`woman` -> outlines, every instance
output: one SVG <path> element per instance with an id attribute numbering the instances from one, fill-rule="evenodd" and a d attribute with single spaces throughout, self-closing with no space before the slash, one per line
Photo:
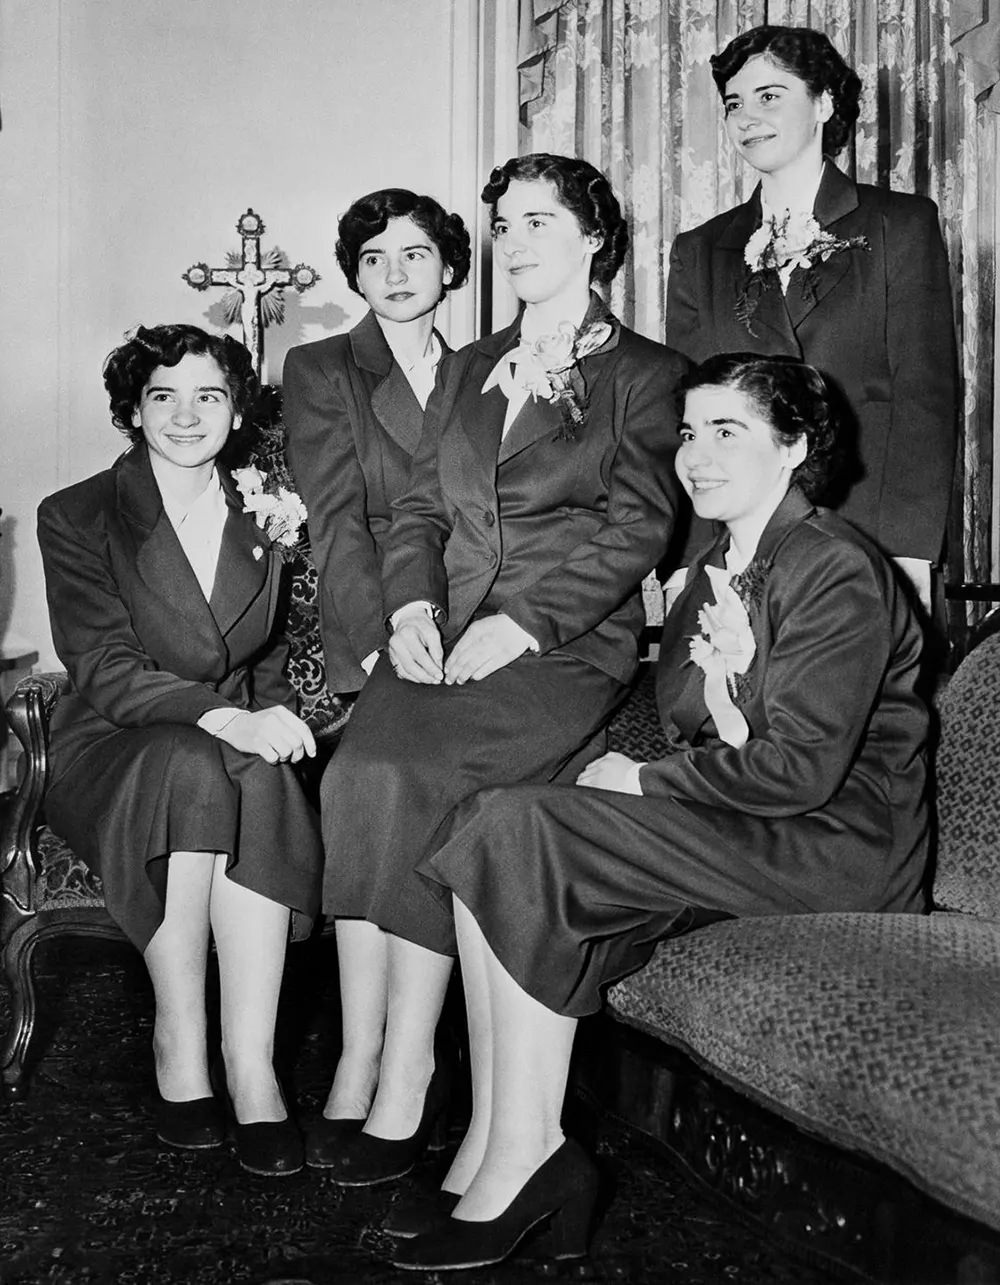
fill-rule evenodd
<path id="1" fill-rule="evenodd" d="M 157 1136 L 170 1147 L 203 1148 L 220 1145 L 225 1135 L 221 1107 L 211 1093 L 206 1046 L 205 981 L 210 934 L 218 948 L 222 1053 L 240 1163 L 252 1172 L 283 1175 L 302 1167 L 302 1140 L 288 1114 L 272 1065 L 275 1017 L 290 917 L 297 937 L 305 935 L 317 910 L 321 853 L 315 821 L 291 765 L 316 752 L 312 735 L 297 715 L 283 665 L 287 650 L 275 627 L 281 565 L 278 552 L 247 510 L 230 468 L 246 447 L 258 385 L 245 347 L 188 325 L 163 325 L 139 330 L 109 356 L 103 372 L 114 423 L 133 445 L 111 468 L 45 499 L 39 508 L 39 533 L 55 647 L 70 676 L 70 691 L 57 705 L 52 725 L 47 821 L 102 879 L 108 911 L 143 954 L 155 995 L 154 1055 L 159 1093 Z"/>
<path id="2" fill-rule="evenodd" d="M 398 1176 L 413 1166 L 447 1097 L 443 1067 L 435 1072 L 434 1033 L 456 950 L 449 898 L 432 894 L 413 870 L 437 825 L 455 803 L 484 784 L 552 779 L 606 723 L 634 672 L 643 613 L 637 587 L 663 553 L 674 520 L 672 390 L 684 368 L 682 358 L 620 326 L 590 288 L 613 278 L 624 257 L 628 232 L 605 176 L 583 160 L 540 154 L 511 160 L 494 171 L 482 195 L 491 212 L 495 260 L 525 306 L 512 326 L 443 359 L 407 492 L 398 500 L 383 569 L 385 609 L 393 621 L 388 656 L 380 659 L 359 698 L 346 735 L 323 780 L 322 809 L 327 860 L 323 908 L 336 917 L 343 995 L 344 1045 L 322 1121 L 310 1142 L 309 1158 L 343 1184 L 364 1185 Z"/>
<path id="3" fill-rule="evenodd" d="M 396 1234 L 422 1233 L 396 1253 L 397 1267 L 444 1269 L 500 1262 L 534 1225 L 552 1218 L 556 1254 L 583 1254 L 597 1182 L 592 1163 L 561 1131 L 560 1117 L 576 1020 L 600 1007 L 602 987 L 645 964 L 658 940 L 727 916 L 802 913 L 825 910 L 920 911 L 927 838 L 924 745 L 928 717 L 916 693 L 920 635 L 889 565 L 866 537 L 807 498 L 823 486 L 834 430 L 830 392 L 819 372 L 795 360 L 739 354 L 716 357 L 687 375 L 677 472 L 699 516 L 723 524 L 719 539 L 695 565 L 665 624 L 657 675 L 657 699 L 670 751 L 659 761 L 639 763 L 612 752 L 585 768 L 576 787 L 532 787 L 485 791 L 458 807 L 421 870 L 453 890 L 462 973 L 471 1017 L 474 1118 L 434 1207 L 396 1217 Z"/>
<path id="4" fill-rule="evenodd" d="M 832 161 L 848 141 L 859 113 L 860 81 L 821 31 L 764 25 L 737 36 L 712 62 L 714 78 L 724 104 L 726 131 L 737 153 L 761 174 L 761 182 L 747 202 L 676 238 L 672 249 L 667 302 L 666 340 L 697 362 L 726 349 L 797 356 L 824 371 L 850 406 L 847 453 L 855 458 L 853 485 L 839 510 L 894 556 L 932 563 L 941 557 L 954 461 L 957 402 L 956 359 L 948 269 L 935 206 L 930 200 L 853 182 Z M 908 568 L 928 595 L 929 568 Z M 702 527 L 688 544 L 697 549 L 708 533 Z"/>
<path id="5" fill-rule="evenodd" d="M 363 296 L 371 311 L 348 333 L 289 350 L 282 379 L 288 460 L 307 507 L 310 543 L 318 575 L 318 606 L 328 689 L 339 694 L 357 693 L 387 640 L 381 582 L 381 567 L 394 501 L 405 487 L 437 365 L 448 348 L 433 327 L 435 311 L 446 292 L 464 284 L 470 265 L 470 239 L 460 216 L 447 213 L 433 198 L 400 189 L 383 189 L 356 200 L 339 222 L 336 256 L 351 289 Z"/>

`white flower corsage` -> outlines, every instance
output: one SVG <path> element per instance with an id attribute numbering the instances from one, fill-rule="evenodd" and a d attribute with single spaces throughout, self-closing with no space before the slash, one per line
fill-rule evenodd
<path id="1" fill-rule="evenodd" d="M 297 493 L 282 485 L 268 485 L 269 474 L 254 466 L 233 470 L 233 476 L 244 502 L 244 513 L 253 513 L 256 523 L 283 557 L 292 557 L 301 535 L 302 527 L 308 515 L 306 508 Z M 261 554 L 255 549 L 254 556 L 260 558 Z"/>
<path id="2" fill-rule="evenodd" d="M 736 677 L 746 673 L 754 659 L 756 646 L 747 610 L 730 581 L 729 572 L 707 565 L 705 569 L 715 596 L 715 603 L 705 603 L 698 613 L 699 634 L 690 638 L 690 659 L 705 673 L 705 701 L 721 739 L 732 746 L 741 747 L 748 739 L 749 729 L 744 716 L 732 701 L 736 691 Z"/>
<path id="3" fill-rule="evenodd" d="M 606 320 L 595 320 L 579 330 L 570 322 L 561 322 L 555 331 L 529 342 L 522 339 L 518 346 L 500 360 L 483 385 L 483 394 L 498 385 L 510 401 L 515 388 L 523 389 L 535 399 L 539 397 L 557 404 L 562 412 L 563 426 L 559 436 L 571 440 L 575 439 L 575 431 L 586 422 L 582 401 L 582 380 L 577 369 L 579 361 L 602 347 L 612 335 L 614 327 Z"/>
<path id="4" fill-rule="evenodd" d="M 748 276 L 736 306 L 736 315 L 753 335 L 752 319 L 756 311 L 761 293 L 772 285 L 774 279 L 769 273 L 776 273 L 785 286 L 797 267 L 805 272 L 802 284 L 803 296 L 810 299 L 815 293 L 815 268 L 836 253 L 851 249 L 871 250 L 865 236 L 839 238 L 824 230 L 812 214 L 786 212 L 783 218 L 767 217 L 747 241 L 744 253 Z"/>

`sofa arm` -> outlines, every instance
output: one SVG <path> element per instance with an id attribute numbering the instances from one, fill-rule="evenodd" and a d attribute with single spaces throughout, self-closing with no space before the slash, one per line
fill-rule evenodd
<path id="1" fill-rule="evenodd" d="M 68 677 L 62 673 L 47 673 L 25 677 L 15 687 L 5 706 L 6 718 L 24 750 L 25 766 L 19 786 L 3 815 L 0 831 L 0 889 L 3 899 L 25 914 L 32 911 L 35 874 L 34 837 L 48 776 L 48 726 L 51 713 L 61 695 L 68 689 Z"/>

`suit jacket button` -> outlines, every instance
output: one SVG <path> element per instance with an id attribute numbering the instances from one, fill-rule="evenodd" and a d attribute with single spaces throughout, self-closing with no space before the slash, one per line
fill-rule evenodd
<path id="1" fill-rule="evenodd" d="M 491 510 L 484 510 L 484 520 L 487 527 L 493 527 L 496 521 L 495 516 Z"/>
<path id="2" fill-rule="evenodd" d="M 491 567 L 496 567 L 498 560 L 498 556 L 495 552 L 491 552 L 488 559 L 488 565 Z"/>

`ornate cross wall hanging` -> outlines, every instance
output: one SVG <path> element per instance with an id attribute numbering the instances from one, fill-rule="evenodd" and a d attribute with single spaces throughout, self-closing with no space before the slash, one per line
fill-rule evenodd
<path id="1" fill-rule="evenodd" d="M 183 279 L 196 290 L 203 291 L 212 286 L 229 287 L 222 303 L 227 310 L 226 321 L 231 324 L 240 318 L 244 342 L 250 351 L 257 374 L 264 380 L 262 326 L 281 323 L 284 318 L 284 289 L 290 286 L 300 293 L 312 287 L 321 278 L 313 268 L 303 263 L 290 268 L 284 265 L 284 255 L 274 248 L 262 254 L 260 240 L 266 229 L 262 219 L 249 207 L 235 225 L 242 239 L 242 253 L 228 252 L 226 268 L 211 268 L 205 263 L 197 263 L 182 274 Z"/>

